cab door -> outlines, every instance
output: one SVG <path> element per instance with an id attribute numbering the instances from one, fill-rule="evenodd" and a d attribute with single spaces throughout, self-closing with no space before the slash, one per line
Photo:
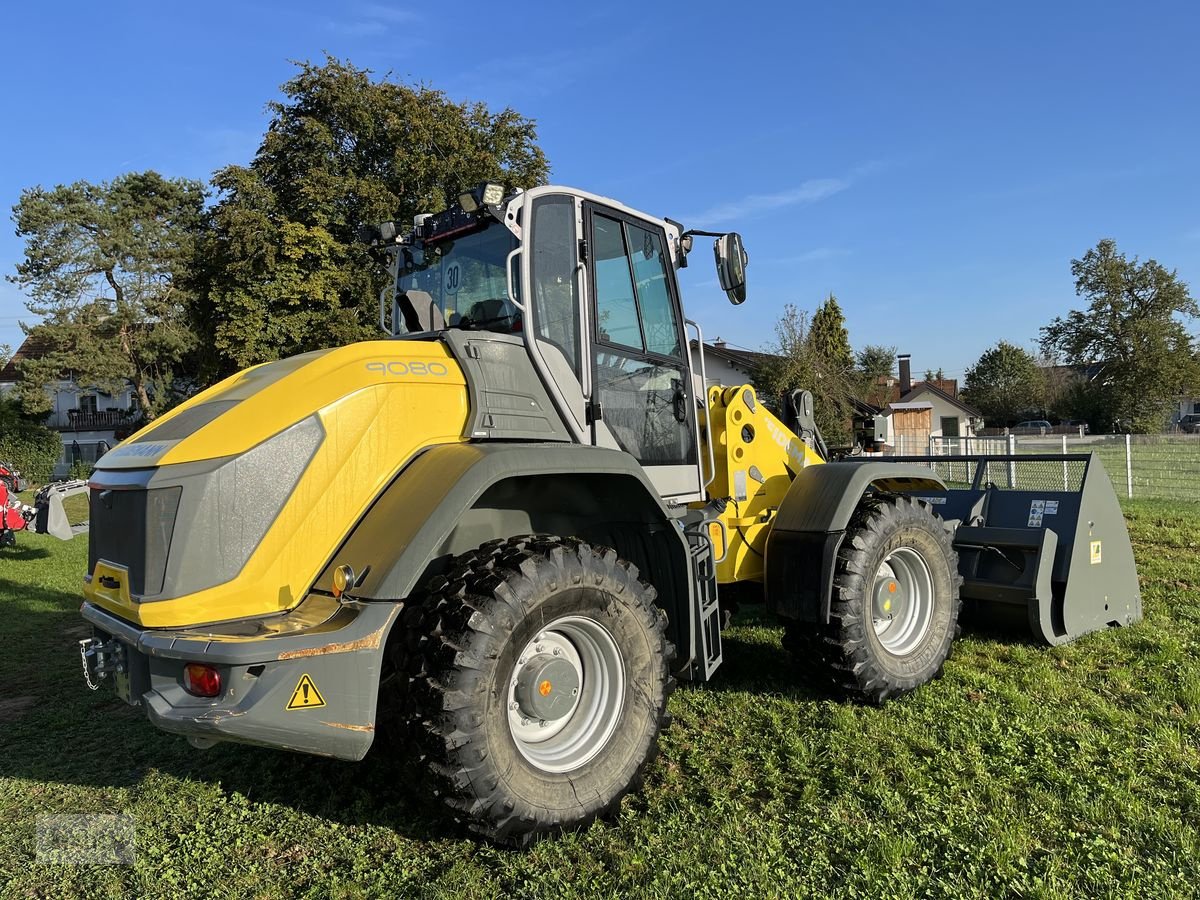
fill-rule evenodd
<path id="1" fill-rule="evenodd" d="M 639 461 L 662 497 L 683 502 L 702 497 L 697 443 L 696 414 L 688 352 L 676 283 L 663 229 L 655 224 L 603 206 L 584 203 L 589 295 L 590 385 L 587 419 L 594 445 L 623 448 Z"/>

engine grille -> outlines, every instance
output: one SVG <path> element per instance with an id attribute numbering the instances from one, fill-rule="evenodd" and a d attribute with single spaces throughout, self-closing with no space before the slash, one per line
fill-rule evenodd
<path id="1" fill-rule="evenodd" d="M 101 560 L 127 567 L 129 574 L 130 592 L 135 595 L 154 595 L 162 590 L 174 526 L 183 487 L 174 486 L 147 490 L 113 490 L 94 488 L 91 492 L 89 543 L 89 573 L 94 572 L 96 563 Z"/>

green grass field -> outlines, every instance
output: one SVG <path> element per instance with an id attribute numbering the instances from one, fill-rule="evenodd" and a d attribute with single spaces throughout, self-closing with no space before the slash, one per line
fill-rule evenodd
<path id="1" fill-rule="evenodd" d="M 86 633 L 77 614 L 86 540 L 62 544 L 30 534 L 0 555 L 0 894 L 4 896 L 565 896 L 1128 897 L 1196 895 L 1200 886 L 1200 507 L 1144 502 L 1126 506 L 1142 577 L 1146 620 L 1134 628 L 1094 635 L 1072 646 L 1047 651 L 1012 635 L 967 631 L 940 681 L 881 709 L 830 701 L 793 674 L 774 625 L 749 607 L 727 634 L 725 667 L 708 688 L 681 687 L 670 703 L 675 719 L 643 792 L 627 800 L 618 818 L 517 853 L 467 840 L 410 790 L 407 760 L 373 757 L 357 765 L 231 745 L 201 753 L 150 726 L 141 712 L 83 686 L 75 643 Z M 137 821 L 136 864 L 87 868 L 36 863 L 33 851 L 39 813 L 126 812 Z"/>

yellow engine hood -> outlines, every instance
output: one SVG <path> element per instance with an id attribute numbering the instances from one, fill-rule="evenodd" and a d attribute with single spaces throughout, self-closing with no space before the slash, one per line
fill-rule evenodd
<path id="1" fill-rule="evenodd" d="M 261 365 L 226 379 L 151 423 L 99 460 L 94 485 L 128 482 L 154 485 L 197 467 L 180 465 L 236 458 L 300 423 L 314 418 L 320 422 L 320 442 L 241 568 L 214 585 L 187 591 L 188 578 L 171 575 L 197 560 L 202 550 L 220 555 L 234 529 L 184 510 L 190 499 L 185 486 L 160 591 L 139 596 L 130 590 L 140 579 L 111 577 L 112 565 L 122 568 L 121 542 L 108 542 L 102 533 L 92 536 L 93 571 L 110 566 L 84 585 L 87 599 L 122 617 L 149 627 L 174 627 L 275 613 L 296 606 L 330 557 L 375 498 L 413 456 L 425 447 L 462 440 L 469 412 L 466 382 L 459 366 L 441 341 L 370 341 Z M 220 494 L 204 494 L 202 505 L 236 521 L 242 497 L 271 475 L 256 474 L 257 481 Z M 106 529 L 136 528 L 113 512 Z"/>

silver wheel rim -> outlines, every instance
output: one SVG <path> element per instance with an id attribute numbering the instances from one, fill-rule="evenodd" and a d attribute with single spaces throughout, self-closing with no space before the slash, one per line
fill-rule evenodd
<path id="1" fill-rule="evenodd" d="M 599 623 L 586 617 L 568 616 L 550 622 L 522 649 L 508 677 L 507 710 L 508 725 L 517 749 L 528 762 L 545 772 L 560 773 L 571 771 L 585 765 L 599 753 L 612 737 L 621 715 L 625 680 L 623 656 L 612 635 Z M 569 687 L 572 671 L 577 687 L 563 713 L 552 719 L 539 719 L 529 707 L 523 675 L 534 665 L 552 662 L 560 673 L 566 673 Z"/>
<path id="2" fill-rule="evenodd" d="M 903 656 L 912 652 L 925 637 L 930 627 L 934 605 L 933 579 L 928 565 L 920 553 L 907 547 L 891 551 L 879 566 L 872 589 L 872 617 L 875 635 L 885 650 L 896 656 Z"/>

